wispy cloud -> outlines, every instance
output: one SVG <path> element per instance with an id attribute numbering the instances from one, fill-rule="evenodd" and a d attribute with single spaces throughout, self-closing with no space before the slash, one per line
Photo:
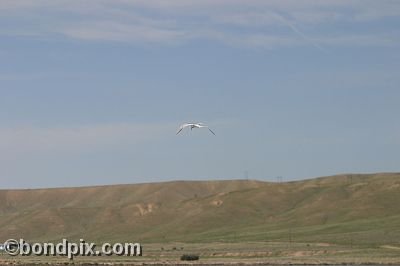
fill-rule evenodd
<path id="1" fill-rule="evenodd" d="M 167 135 L 167 132 L 174 132 L 175 128 L 174 125 L 166 123 L 154 124 L 136 124 L 121 123 L 117 124 L 104 124 L 90 125 L 71 127 L 38 127 L 30 126 L 6 128 L 0 128 L 0 157 L 11 157 L 23 154 L 36 154 L 50 152 L 92 152 L 101 149 L 105 149 L 137 144 L 158 139 Z"/>
<path id="2" fill-rule="evenodd" d="M 112 21 L 96 21 L 68 27 L 61 31 L 66 35 L 66 36 L 84 40 L 99 40 L 127 42 L 175 42 L 181 39 L 185 34 L 183 30 L 166 29 L 154 27 L 150 25 L 141 25 L 117 23 Z"/>
<path id="3" fill-rule="evenodd" d="M 243 1 L 235 0 L 205 1 L 183 0 L 162 1 L 126 0 L 103 0 L 86 2 L 61 0 L 57 1 L 44 0 L 30 1 L 25 0 L 17 1 L 5 0 L 0 2 L 0 12 L 2 20 L 12 21 L 0 34 L 44 36 L 58 34 L 74 39 L 85 40 L 128 42 L 135 43 L 157 43 L 161 44 L 184 43 L 195 39 L 204 38 L 233 45 L 243 44 L 245 46 L 256 47 L 265 46 L 266 48 L 287 46 L 310 45 L 322 50 L 324 45 L 368 45 L 375 46 L 388 45 L 390 41 L 379 41 L 382 35 L 392 34 L 395 29 L 382 26 L 368 33 L 368 38 L 353 38 L 352 36 L 365 35 L 365 29 L 371 21 L 376 21 L 400 17 L 400 6 L 397 1 L 358 1 L 354 0 L 342 1 L 325 0 L 267 1 L 255 0 Z M 331 29 L 337 23 L 355 24 L 355 27 L 337 27 L 334 38 L 326 34 L 326 28 Z"/>
<path id="4" fill-rule="evenodd" d="M 16 74 L 14 73 L 12 74 L 8 73 L 2 74 L 4 73 L 0 73 L 0 81 L 19 81 L 24 80 L 22 81 L 29 80 L 36 80 L 45 79 L 50 77 L 61 76 L 66 76 L 66 74 L 64 73 L 57 73 L 53 72 L 54 73 L 20 73 Z"/>

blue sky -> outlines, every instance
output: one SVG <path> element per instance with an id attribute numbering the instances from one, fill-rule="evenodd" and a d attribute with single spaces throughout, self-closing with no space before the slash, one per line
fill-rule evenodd
<path id="1" fill-rule="evenodd" d="M 21 1 L 2 0 L 0 6 L 0 176 L 1 188 L 28 188 L 148 182 L 171 180 L 234 179 L 248 177 L 254 179 L 275 181 L 277 176 L 292 180 L 342 173 L 390 172 L 399 170 L 400 126 L 399 122 L 400 106 L 400 1 L 283 1 L 191 0 L 151 1 L 138 0 L 60 1 L 41 0 Z M 205 122 L 217 133 L 215 137 L 203 129 L 175 136 L 179 124 L 189 121 Z"/>

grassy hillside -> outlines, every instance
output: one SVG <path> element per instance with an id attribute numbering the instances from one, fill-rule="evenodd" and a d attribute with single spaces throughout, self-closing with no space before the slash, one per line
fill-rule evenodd
<path id="1" fill-rule="evenodd" d="M 145 243 L 159 243 L 175 241 L 188 242 L 221 242 L 270 241 L 320 243 L 324 242 L 341 244 L 374 246 L 399 244 L 400 238 L 400 174 L 373 174 L 371 175 L 342 175 L 295 182 L 275 183 L 245 180 L 223 181 L 183 181 L 160 183 L 74 188 L 19 190 L 0 190 L 0 241 L 10 238 L 24 238 L 31 241 L 43 241 L 58 240 L 65 237 L 71 240 L 84 238 L 88 241 L 139 241 Z"/>

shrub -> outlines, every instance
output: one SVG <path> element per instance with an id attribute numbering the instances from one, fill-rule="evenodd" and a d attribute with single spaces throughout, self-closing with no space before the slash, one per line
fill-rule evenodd
<path id="1" fill-rule="evenodd" d="M 187 254 L 183 254 L 180 259 L 183 261 L 190 261 L 199 260 L 199 255 Z"/>

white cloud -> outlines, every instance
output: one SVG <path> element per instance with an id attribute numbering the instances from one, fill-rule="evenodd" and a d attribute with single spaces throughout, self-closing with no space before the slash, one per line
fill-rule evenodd
<path id="1" fill-rule="evenodd" d="M 275 36 L 259 34 L 252 34 L 244 37 L 239 37 L 234 35 L 228 36 L 230 35 L 221 36 L 220 41 L 221 41 L 227 44 L 234 45 L 241 47 L 252 47 L 257 48 L 272 49 L 276 47 L 288 47 L 293 46 L 304 45 L 304 41 L 303 41 L 295 36 Z"/>
<path id="2" fill-rule="evenodd" d="M 82 24 L 69 27 L 63 30 L 63 33 L 67 36 L 79 39 L 88 40 L 103 40 L 127 42 L 173 42 L 179 40 L 181 36 L 185 36 L 185 32 L 180 30 L 172 30 L 154 27 L 149 25 L 126 24 L 118 23 L 111 21 L 95 21 L 97 22 L 82 23 Z"/>
<path id="3" fill-rule="evenodd" d="M 374 46 L 383 47 L 398 46 L 400 42 L 400 34 L 397 33 L 392 35 L 384 34 L 378 34 L 374 35 L 370 34 L 364 34 L 344 35 L 328 37 L 324 37 L 316 38 L 317 42 L 324 45 L 335 46 L 339 45 L 340 46 Z"/>
<path id="4" fill-rule="evenodd" d="M 155 140 L 167 135 L 173 135 L 175 129 L 174 125 L 165 123 L 159 124 L 133 124 L 122 123 L 118 124 L 104 124 L 70 127 L 26 127 L 0 128 L 0 156 L 5 158 L 8 157 L 18 156 L 24 154 L 33 154 L 47 152 L 92 152 L 98 149 L 103 149 L 119 147 L 138 144 L 143 142 Z"/>
<path id="5" fill-rule="evenodd" d="M 39 0 L 34 1 L 24 0 L 17 1 L 3 0 L 0 4 L 0 13 L 4 18 L 16 22 L 7 28 L 3 28 L 1 34 L 52 36 L 57 33 L 71 38 L 83 40 L 112 41 L 138 43 L 158 43 L 162 44 L 183 43 L 198 38 L 205 38 L 233 45 L 242 44 L 247 47 L 258 47 L 263 46 L 269 48 L 286 46 L 311 45 L 321 49 L 321 44 L 334 45 L 354 45 L 387 46 L 390 41 L 380 41 L 381 36 L 389 33 L 390 28 L 384 27 L 365 33 L 368 27 L 362 23 L 400 16 L 400 5 L 397 1 L 317 0 L 273 0 L 269 1 L 257 0 L 244 1 L 240 0 L 173 0 L 169 1 L 157 0 L 152 1 L 136 0 L 61 1 Z M 331 30 L 335 23 L 352 23 L 358 28 L 364 28 L 359 32 L 344 27 L 336 29 L 335 38 L 326 34 L 325 25 Z M 352 37 L 368 34 L 368 38 Z M 39 17 L 41 24 L 36 23 Z M 24 18 L 22 23 L 19 18 Z"/>

